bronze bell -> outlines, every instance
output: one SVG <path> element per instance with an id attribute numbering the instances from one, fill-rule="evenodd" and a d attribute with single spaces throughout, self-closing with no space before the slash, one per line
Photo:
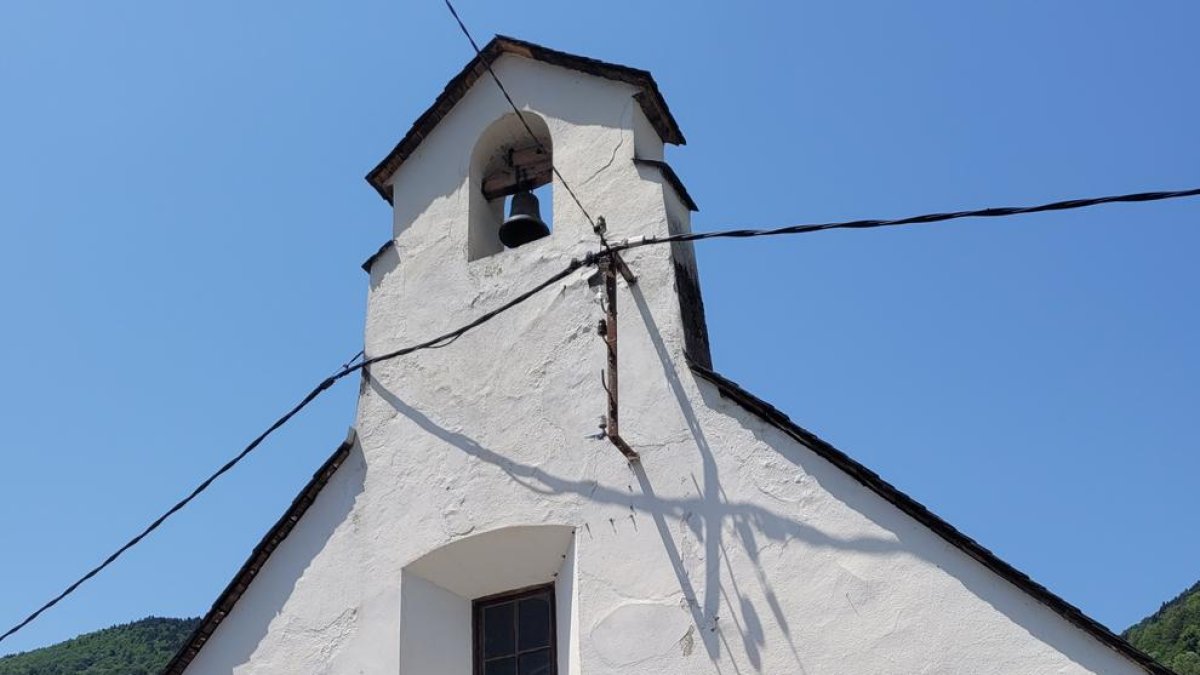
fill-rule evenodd
<path id="1" fill-rule="evenodd" d="M 499 237 L 504 246 L 512 249 L 546 236 L 550 234 L 550 229 L 541 218 L 538 198 L 530 191 L 524 190 L 514 194 L 511 201 L 509 216 L 503 223 L 499 230 Z"/>

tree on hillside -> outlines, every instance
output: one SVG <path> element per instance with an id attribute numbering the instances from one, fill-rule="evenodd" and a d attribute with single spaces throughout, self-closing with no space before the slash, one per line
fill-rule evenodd
<path id="1" fill-rule="evenodd" d="M 0 658 L 0 675 L 155 675 L 181 646 L 198 623 L 198 619 L 175 619 L 150 617 L 139 621 L 120 625 L 80 636 L 52 646 Z"/>
<path id="2" fill-rule="evenodd" d="M 1131 643 L 1180 675 L 1200 675 L 1200 581 L 1179 596 L 1163 605 L 1158 611 L 1127 630 L 1124 635 Z"/>

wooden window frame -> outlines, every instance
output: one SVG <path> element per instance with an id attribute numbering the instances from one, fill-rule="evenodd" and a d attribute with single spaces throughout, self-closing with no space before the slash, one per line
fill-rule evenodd
<path id="1" fill-rule="evenodd" d="M 474 675 L 483 675 L 484 666 L 483 649 L 483 612 L 485 608 L 498 604 L 518 601 L 523 598 L 541 595 L 549 595 L 549 627 L 550 675 L 558 675 L 556 597 L 554 583 L 537 585 L 477 598 L 472 601 L 472 655 Z M 522 652 L 514 651 L 514 656 L 519 657 Z M 536 651 L 545 648 L 540 647 L 526 652 Z M 516 638 L 519 645 L 519 631 Z"/>

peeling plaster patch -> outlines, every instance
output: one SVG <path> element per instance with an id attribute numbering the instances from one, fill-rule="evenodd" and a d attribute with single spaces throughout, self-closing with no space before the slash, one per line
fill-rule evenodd
<path id="1" fill-rule="evenodd" d="M 289 620 L 284 632 L 298 638 L 301 644 L 305 644 L 315 648 L 312 657 L 314 662 L 329 663 L 337 653 L 353 634 L 356 627 L 358 616 L 358 608 L 349 608 L 324 625 L 313 625 L 295 618 Z"/>
<path id="2" fill-rule="evenodd" d="M 766 457 L 751 473 L 751 478 L 759 491 L 781 502 L 789 504 L 799 504 L 811 499 L 813 491 L 812 478 L 790 466 L 790 462 L 783 466 L 776 457 Z"/>
<path id="3" fill-rule="evenodd" d="M 619 606 L 598 622 L 590 634 L 597 652 L 606 663 L 613 666 L 631 666 L 668 653 L 680 642 L 679 634 L 691 635 L 693 627 L 685 613 L 680 612 L 677 604 L 631 603 Z M 637 640 L 629 640 L 632 635 L 638 636 Z"/>
<path id="4" fill-rule="evenodd" d="M 876 588 L 877 584 L 868 582 L 841 565 L 837 565 L 839 571 L 836 589 L 850 602 L 856 614 L 876 600 L 878 594 Z"/>
<path id="5" fill-rule="evenodd" d="M 691 655 L 694 648 L 694 639 L 695 625 L 689 626 L 687 631 L 679 642 L 681 646 L 682 655 L 686 657 Z"/>
<path id="6" fill-rule="evenodd" d="M 467 498 L 464 495 L 444 507 L 442 511 L 442 522 L 444 531 L 452 538 L 460 537 L 470 533 L 477 528 L 469 513 L 463 507 Z"/>

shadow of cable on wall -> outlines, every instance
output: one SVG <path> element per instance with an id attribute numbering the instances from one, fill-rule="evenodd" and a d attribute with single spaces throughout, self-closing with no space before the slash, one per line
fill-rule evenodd
<path id="1" fill-rule="evenodd" d="M 896 540 L 878 537 L 836 538 L 810 525 L 751 503 L 729 501 L 721 487 L 715 458 L 643 298 L 635 291 L 635 301 L 647 326 L 671 390 L 685 418 L 702 463 L 702 481 L 697 481 L 697 496 L 688 498 L 659 498 L 648 475 L 639 464 L 630 465 L 641 492 L 632 494 L 591 481 L 567 479 L 516 461 L 462 433 L 445 428 L 398 397 L 367 372 L 364 376 L 369 387 L 397 412 L 429 434 L 479 460 L 496 467 L 525 488 L 540 495 L 576 494 L 592 502 L 626 506 L 651 516 L 709 659 L 720 668 L 721 646 L 731 652 L 724 627 L 732 623 L 740 636 L 744 652 L 756 671 L 761 671 L 765 634 L 761 614 L 733 576 L 724 535 L 725 528 L 736 535 L 732 542 L 744 547 L 775 623 L 785 636 L 799 672 L 805 672 L 780 603 L 759 559 L 756 532 L 776 544 L 799 539 L 811 546 L 856 551 L 878 555 L 905 553 Z M 704 581 L 700 593 L 689 575 L 680 548 L 671 531 L 671 521 L 684 524 L 704 545 Z M 731 589 L 723 588 L 721 571 L 723 562 L 729 572 Z M 727 606 L 726 612 L 719 611 L 722 598 Z M 736 662 L 729 661 L 738 673 Z"/>

